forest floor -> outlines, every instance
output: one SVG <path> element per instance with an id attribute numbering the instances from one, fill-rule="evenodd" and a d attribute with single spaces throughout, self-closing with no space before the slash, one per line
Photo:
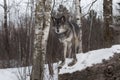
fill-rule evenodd
<path id="1" fill-rule="evenodd" d="M 117 53 L 116 52 L 112 58 L 111 56 L 109 60 L 104 60 L 106 59 L 102 60 L 102 63 L 94 64 L 93 66 L 89 67 L 86 68 L 80 71 L 78 71 L 71 73 L 60 74 L 59 76 L 59 80 L 120 80 L 120 54 Z"/>

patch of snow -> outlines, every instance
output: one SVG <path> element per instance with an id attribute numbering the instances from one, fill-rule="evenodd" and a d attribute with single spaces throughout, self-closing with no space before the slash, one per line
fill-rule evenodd
<path id="1" fill-rule="evenodd" d="M 67 58 L 66 61 L 65 65 L 60 70 L 59 74 L 70 73 L 72 73 L 76 71 L 80 71 L 80 70 L 84 69 L 89 66 L 92 66 L 94 64 L 103 62 L 102 61 L 102 59 L 109 59 L 110 55 L 111 57 L 115 54 L 113 53 L 120 53 L 120 45 L 115 45 L 110 48 L 107 48 L 103 49 L 95 50 L 84 53 L 80 53 L 76 55 L 78 60 L 78 61 L 74 66 L 70 67 L 68 66 L 68 62 L 69 64 L 72 60 Z M 30 76 L 32 68 L 33 67 L 23 67 L 21 68 L 12 68 L 4 69 L 0 69 L 0 80 L 30 80 Z M 53 66 L 54 71 L 54 75 L 51 77 L 49 74 L 48 65 L 45 65 L 45 80 L 58 80 L 58 63 L 54 63 Z"/>
<path id="2" fill-rule="evenodd" d="M 78 60 L 78 61 L 74 66 L 70 67 L 69 68 L 68 64 L 71 60 L 70 59 L 66 59 L 66 64 L 61 68 L 63 69 L 61 69 L 59 74 L 70 73 L 72 73 L 76 71 L 79 71 L 86 68 L 86 67 L 91 66 L 94 64 L 99 63 L 101 63 L 103 59 L 109 59 L 110 56 L 111 58 L 114 54 L 115 53 L 120 53 L 120 45 L 115 45 L 110 48 L 101 49 L 97 50 L 90 51 L 86 53 L 81 53 L 76 55 Z"/>
<path id="3" fill-rule="evenodd" d="M 53 64 L 54 75 L 52 76 L 49 75 L 49 70 L 48 65 L 45 65 L 45 69 L 44 80 L 58 80 L 58 64 L 56 63 Z"/>
<path id="4" fill-rule="evenodd" d="M 20 68 L 12 68 L 4 69 L 0 69 L 0 80 L 30 80 L 31 68 L 32 67 L 24 67 Z"/>

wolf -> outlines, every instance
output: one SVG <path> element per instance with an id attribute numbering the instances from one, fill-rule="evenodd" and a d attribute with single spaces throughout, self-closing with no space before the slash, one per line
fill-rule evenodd
<path id="1" fill-rule="evenodd" d="M 59 66 L 60 67 L 61 67 L 65 64 L 65 60 L 67 55 L 71 56 L 73 58 L 72 62 L 69 63 L 68 66 L 74 66 L 72 65 L 76 64 L 77 61 L 76 54 L 78 52 L 79 48 L 79 43 L 80 39 L 79 34 L 80 34 L 80 30 L 79 26 L 75 23 L 71 21 L 69 21 L 64 17 L 66 16 L 63 16 L 59 17 L 52 17 L 53 30 L 55 33 L 60 42 L 63 44 L 64 48 L 64 57 L 62 61 Z"/>

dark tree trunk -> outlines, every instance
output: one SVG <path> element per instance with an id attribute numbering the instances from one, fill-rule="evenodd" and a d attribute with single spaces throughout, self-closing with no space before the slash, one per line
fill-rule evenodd
<path id="1" fill-rule="evenodd" d="M 4 30 L 5 34 L 4 32 L 5 35 L 4 40 L 5 38 L 5 42 L 4 45 L 5 43 L 6 56 L 9 61 L 10 58 L 10 54 L 9 56 L 10 52 L 10 51 L 9 47 L 10 49 L 9 44 L 9 35 L 7 23 L 7 4 L 6 0 L 4 0 Z M 9 64 L 9 63 L 8 62 L 8 64 Z"/>
<path id="2" fill-rule="evenodd" d="M 112 0 L 103 0 L 103 10 L 104 24 L 104 46 L 106 47 L 110 47 L 112 43 L 112 34 L 109 26 L 112 24 Z"/>

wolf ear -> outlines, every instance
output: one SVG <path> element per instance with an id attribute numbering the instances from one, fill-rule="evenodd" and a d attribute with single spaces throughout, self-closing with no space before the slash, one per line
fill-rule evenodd
<path id="1" fill-rule="evenodd" d="M 65 23 L 66 20 L 64 15 L 63 17 L 62 15 L 61 19 L 62 23 Z"/>

